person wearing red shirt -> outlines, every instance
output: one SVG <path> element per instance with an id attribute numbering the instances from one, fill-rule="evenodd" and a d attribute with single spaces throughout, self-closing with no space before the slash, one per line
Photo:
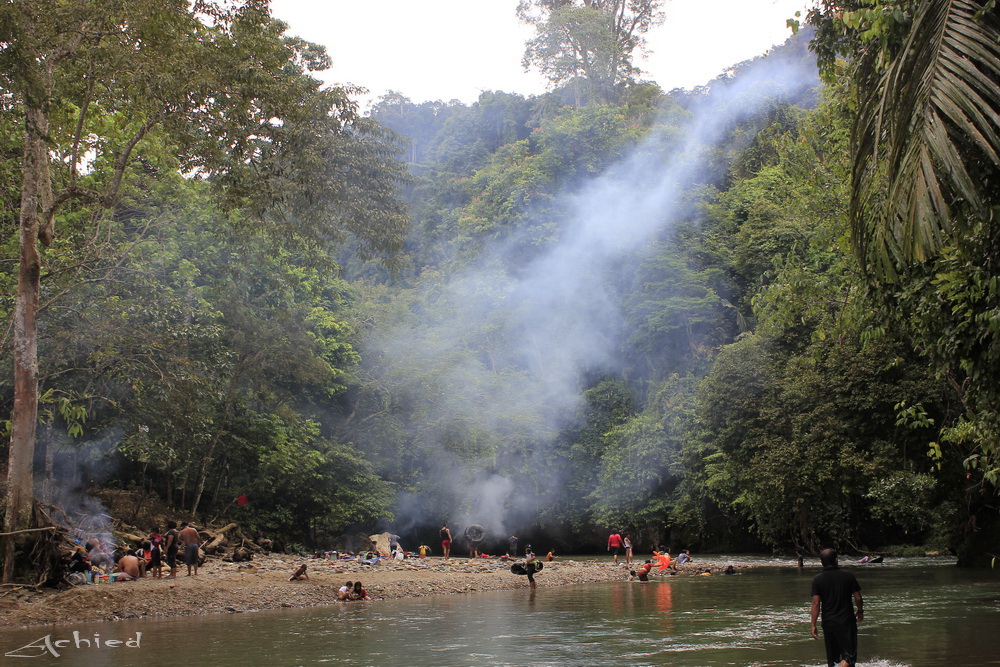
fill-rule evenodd
<path id="1" fill-rule="evenodd" d="M 614 563 L 617 565 L 619 561 L 619 555 L 623 547 L 623 541 L 619 531 L 615 531 L 609 536 L 608 543 L 608 551 L 613 553 Z"/>

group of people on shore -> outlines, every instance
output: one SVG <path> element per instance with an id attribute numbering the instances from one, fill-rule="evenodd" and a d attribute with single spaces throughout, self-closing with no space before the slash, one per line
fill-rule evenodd
<path id="1" fill-rule="evenodd" d="M 371 599 L 360 581 L 347 581 L 345 585 L 341 587 L 338 591 L 337 599 L 341 601 L 370 601 Z"/>
<path id="2" fill-rule="evenodd" d="M 607 549 L 612 555 L 614 564 L 619 565 L 619 556 L 624 556 L 624 565 L 629 568 L 633 562 L 633 544 L 629 535 L 618 531 L 612 531 L 608 538 Z M 693 562 L 689 550 L 682 550 L 675 561 L 671 558 L 669 548 L 660 547 L 658 551 L 652 552 L 661 569 L 674 568 L 678 565 Z"/>
<path id="3" fill-rule="evenodd" d="M 176 521 L 167 522 L 167 530 L 161 536 L 159 526 L 154 527 L 139 549 L 131 548 L 118 552 L 99 538 L 92 538 L 83 545 L 78 544 L 72 556 L 69 569 L 71 573 L 91 574 L 89 581 L 96 577 L 113 575 L 113 580 L 130 580 L 145 577 L 148 572 L 152 578 L 175 578 L 178 570 L 178 557 L 181 553 L 189 576 L 197 576 L 200 562 L 200 539 L 197 529 L 187 522 L 181 522 L 179 529 Z M 169 569 L 168 575 L 163 575 L 164 563 Z"/>

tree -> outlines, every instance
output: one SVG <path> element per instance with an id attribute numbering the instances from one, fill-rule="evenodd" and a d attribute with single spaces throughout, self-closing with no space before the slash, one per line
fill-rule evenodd
<path id="1" fill-rule="evenodd" d="M 853 134 L 851 213 L 853 246 L 886 321 L 908 333 L 916 349 L 931 359 L 938 375 L 962 402 L 964 413 L 942 427 L 940 441 L 952 444 L 968 468 L 967 504 L 972 520 L 982 510 L 999 526 L 994 499 L 1000 487 L 996 442 L 1000 429 L 998 362 L 1000 358 L 1000 230 L 996 222 L 1000 207 L 1000 131 L 1000 14 L 993 0 L 916 0 L 869 0 L 860 3 L 826 1 L 809 16 L 818 29 L 815 44 L 829 79 L 837 75 L 835 56 L 846 55 L 851 64 L 849 72 L 856 83 L 858 112 Z M 931 451 L 941 455 L 940 445 L 932 443 Z"/>
<path id="2" fill-rule="evenodd" d="M 856 77 L 860 90 L 860 106 L 854 133 L 855 148 L 851 202 L 851 219 L 855 246 L 865 266 L 878 277 L 892 279 L 899 264 L 919 263 L 960 239 L 976 221 L 991 217 L 991 208 L 1000 205 L 996 179 L 1000 173 L 1000 15 L 991 2 L 921 0 L 909 17 L 897 6 L 891 15 L 898 21 L 911 24 L 902 45 L 872 43 L 860 48 Z M 872 33 L 888 31 L 873 22 L 894 3 L 878 3 L 874 9 L 849 12 L 841 21 Z"/>
<path id="3" fill-rule="evenodd" d="M 329 65 L 321 47 L 281 36 L 285 26 L 270 19 L 266 1 L 146 0 L 124 3 L 113 0 L 13 0 L 0 7 L 0 85 L 5 98 L 20 115 L 24 140 L 21 166 L 19 269 L 14 320 L 14 398 L 5 517 L 8 530 L 24 529 L 30 520 L 38 388 L 37 328 L 43 256 L 39 249 L 55 239 L 56 219 L 72 206 L 90 206 L 94 219 L 119 208 L 132 180 L 152 168 L 143 155 L 145 145 L 163 143 L 172 146 L 180 172 L 210 180 L 231 210 L 242 209 L 244 222 L 273 225 L 304 244 L 318 245 L 354 235 L 360 255 L 391 261 L 401 246 L 406 217 L 395 198 L 396 183 L 402 174 L 391 138 L 372 122 L 358 117 L 346 89 L 323 89 L 307 72 Z M 15 542 L 7 541 L 3 579 L 13 578 Z"/>
<path id="4" fill-rule="evenodd" d="M 644 34 L 663 19 L 659 10 L 663 0 L 521 0 L 516 11 L 522 21 L 535 27 L 537 35 L 527 43 L 523 63 L 526 70 L 535 66 L 554 84 L 558 85 L 578 79 L 586 81 L 588 95 L 605 102 L 617 100 L 623 84 L 632 82 L 639 71 L 633 64 L 634 52 L 644 46 Z M 584 92 L 577 88 L 577 104 L 581 102 Z"/>

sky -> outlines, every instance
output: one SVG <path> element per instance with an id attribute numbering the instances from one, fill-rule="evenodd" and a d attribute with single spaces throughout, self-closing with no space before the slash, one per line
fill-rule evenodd
<path id="1" fill-rule="evenodd" d="M 494 90 L 532 95 L 546 91 L 546 81 L 536 72 L 525 72 L 521 64 L 525 42 L 533 36 L 533 29 L 518 22 L 515 11 L 519 0 L 389 0 L 272 0 L 272 14 L 289 25 L 289 33 L 326 46 L 334 65 L 319 77 L 329 84 L 354 84 L 368 89 L 369 95 L 358 97 L 364 104 L 394 89 L 417 103 L 432 100 L 474 102 L 483 91 Z M 731 65 L 761 54 L 791 35 L 784 21 L 806 6 L 808 0 L 667 0 L 664 4 L 665 22 L 646 34 L 650 55 L 636 64 L 647 73 L 644 78 L 657 82 L 663 89 L 690 88 L 704 84 Z"/>

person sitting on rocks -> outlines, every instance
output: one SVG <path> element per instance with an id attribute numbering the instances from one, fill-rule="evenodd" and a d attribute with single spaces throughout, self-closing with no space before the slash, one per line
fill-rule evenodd
<path id="1" fill-rule="evenodd" d="M 345 586 L 342 586 L 338 591 L 338 600 L 349 600 L 353 591 L 353 585 L 354 585 L 352 581 L 347 581 Z"/>
<path id="2" fill-rule="evenodd" d="M 71 558 L 68 570 L 69 572 L 84 573 L 91 571 L 91 564 L 83 547 L 77 545 Z"/>
<path id="3" fill-rule="evenodd" d="M 306 572 L 307 568 L 307 564 L 303 563 L 290 575 L 289 581 L 294 581 L 309 580 L 309 576 Z"/>
<path id="4" fill-rule="evenodd" d="M 126 580 L 134 579 L 144 576 L 145 572 L 145 562 L 136 556 L 135 551 L 129 550 L 119 561 L 114 571 L 119 574 L 118 578 Z"/>
<path id="5" fill-rule="evenodd" d="M 367 601 L 371 600 L 367 592 L 363 587 L 361 581 L 356 581 L 353 588 L 350 599 L 354 600 Z"/>
<path id="6" fill-rule="evenodd" d="M 88 558 L 93 567 L 100 569 L 106 572 L 114 565 L 114 559 L 108 548 L 96 538 L 87 542 Z"/>

